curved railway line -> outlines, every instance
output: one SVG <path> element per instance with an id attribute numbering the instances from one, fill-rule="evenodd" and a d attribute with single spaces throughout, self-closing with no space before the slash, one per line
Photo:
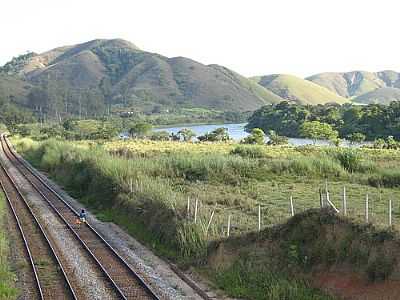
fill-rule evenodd
<path id="1" fill-rule="evenodd" d="M 51 209 L 62 221 L 75 237 L 91 260 L 101 272 L 107 284 L 116 296 L 120 299 L 161 299 L 155 292 L 152 286 L 145 282 L 141 275 L 132 268 L 91 225 L 87 223 L 77 226 L 75 222 L 79 214 L 51 187 L 39 176 L 35 172 L 29 164 L 28 164 L 15 153 L 5 136 L 1 134 L 1 143 L 4 154 L 10 162 L 32 186 Z M 24 204 L 39 228 L 32 237 L 38 240 L 47 240 L 47 245 L 53 252 L 53 262 L 46 265 L 59 270 L 65 281 L 63 286 L 66 297 L 62 296 L 58 296 L 42 295 L 48 287 L 38 282 L 38 293 L 42 296 L 38 299 L 82 299 L 79 295 L 77 296 L 68 280 L 68 276 L 69 272 L 74 271 L 66 267 L 63 268 L 58 257 L 47 238 L 46 234 L 43 230 L 39 233 L 41 226 L 38 220 L 18 189 L 12 178 L 8 174 L 6 169 L 2 168 L 1 180 L 4 189 L 7 195 L 7 199 L 20 205 Z M 28 253 L 33 249 L 27 245 Z M 37 278 L 40 275 L 36 266 Z M 31 266 L 35 267 L 35 260 L 34 259 Z"/>

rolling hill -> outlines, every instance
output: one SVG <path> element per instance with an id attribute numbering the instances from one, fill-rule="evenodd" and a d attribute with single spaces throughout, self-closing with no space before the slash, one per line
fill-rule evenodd
<path id="1" fill-rule="evenodd" d="M 399 99 L 400 83 L 400 74 L 393 71 L 372 72 L 358 71 L 343 73 L 320 73 L 304 79 L 292 75 L 278 74 L 247 78 L 225 67 L 216 64 L 205 65 L 185 57 L 169 57 L 141 50 L 130 42 L 120 39 L 99 39 L 75 45 L 64 46 L 39 54 L 31 52 L 18 56 L 0 68 L 0 95 L 15 103 L 56 117 L 73 114 L 101 115 L 110 110 L 119 111 L 133 111 L 149 113 L 156 111 L 167 111 L 178 108 L 199 108 L 217 111 L 239 112 L 252 111 L 266 104 L 277 103 L 284 100 L 304 104 L 346 103 L 352 101 L 362 103 L 385 103 Z"/>
<path id="2" fill-rule="evenodd" d="M 205 65 L 188 58 L 180 57 L 169 58 L 158 54 L 142 51 L 132 43 L 118 39 L 113 40 L 95 40 L 82 44 L 62 47 L 40 54 L 31 53 L 15 59 L 3 67 L 2 71 L 10 76 L 17 76 L 28 83 L 41 88 L 47 93 L 47 97 L 30 97 L 28 103 L 33 107 L 43 106 L 47 109 L 60 112 L 64 110 L 75 113 L 80 109 L 91 112 L 97 108 L 101 111 L 108 105 L 114 105 L 140 111 L 150 111 L 159 105 L 166 108 L 177 107 L 197 107 L 223 111 L 252 111 L 268 103 L 275 103 L 281 101 L 280 97 L 242 76 L 224 67 L 216 65 Z"/>
<path id="3" fill-rule="evenodd" d="M 340 73 L 323 73 L 311 76 L 306 79 L 324 87 L 344 97 L 350 98 L 353 97 L 357 97 L 381 88 L 391 87 L 389 88 L 400 88 L 400 74 L 394 71 L 384 71 L 372 73 L 373 72 L 359 71 L 352 71 L 354 72 Z"/>
<path id="4" fill-rule="evenodd" d="M 383 104 L 387 105 L 391 103 L 389 102 L 395 101 L 399 101 L 400 99 L 400 89 L 398 88 L 384 87 L 385 88 L 380 88 L 370 92 L 364 94 L 357 97 L 353 99 L 353 102 L 357 103 L 366 104 Z"/>
<path id="5" fill-rule="evenodd" d="M 302 104 L 323 104 L 332 102 L 341 104 L 349 101 L 346 98 L 342 97 L 326 88 L 314 83 L 292 75 L 280 74 L 273 75 L 270 75 L 251 78 L 267 89 L 285 99 Z"/>

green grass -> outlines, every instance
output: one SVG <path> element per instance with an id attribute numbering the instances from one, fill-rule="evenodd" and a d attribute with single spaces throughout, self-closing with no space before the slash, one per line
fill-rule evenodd
<path id="1" fill-rule="evenodd" d="M 231 144 L 198 144 L 174 142 L 153 142 L 145 141 L 105 143 L 85 142 L 76 143 L 53 140 L 34 142 L 28 139 L 14 140 L 18 150 L 37 167 L 45 171 L 75 197 L 94 210 L 100 219 L 118 224 L 159 254 L 183 264 L 204 263 L 209 253 L 207 246 L 214 241 L 219 241 L 226 236 L 228 215 L 231 215 L 231 236 L 238 237 L 257 230 L 258 224 L 258 204 L 262 210 L 261 223 L 263 228 L 286 222 L 289 217 L 289 196 L 293 196 L 295 213 L 319 207 L 319 189 L 324 187 L 327 179 L 332 202 L 341 209 L 342 186 L 346 186 L 349 216 L 353 221 L 362 222 L 364 217 L 364 200 L 367 192 L 370 200 L 370 221 L 382 228 L 387 228 L 388 218 L 388 200 L 400 199 L 400 151 L 363 149 L 353 150 L 329 147 L 293 147 L 247 146 Z M 246 281 L 264 270 L 253 269 L 240 261 L 225 273 L 212 273 L 214 281 L 233 296 L 247 295 L 248 299 L 259 299 L 264 292 L 274 299 L 284 298 L 295 294 L 298 299 L 328 299 L 306 286 L 306 282 L 284 271 L 272 277 L 271 273 L 263 273 L 261 282 L 269 282 L 261 290 L 260 295 L 251 295 L 250 282 Z M 400 215 L 395 208 L 393 214 L 394 229 L 399 229 Z M 369 264 L 371 276 L 381 277 L 374 264 Z M 198 220 L 194 225 L 194 213 L 196 198 L 198 202 Z M 211 226 L 206 230 L 212 211 L 215 212 Z M 321 256 L 330 258 L 330 253 L 322 253 Z M 375 262 L 379 266 L 385 266 L 385 262 Z M 189 212 L 186 210 L 189 198 Z M 241 279 L 242 284 L 235 288 Z"/>
<path id="2" fill-rule="evenodd" d="M 309 286 L 305 281 L 297 280 L 293 278 L 289 278 L 285 273 L 281 272 L 270 266 L 265 264 L 260 264 L 260 260 L 255 260 L 248 256 L 245 258 L 241 258 L 228 268 L 217 271 L 210 275 L 214 280 L 217 286 L 227 292 L 229 296 L 235 297 L 243 299 L 264 300 L 299 299 L 297 300 L 328 300 L 332 298 Z"/>
<path id="3" fill-rule="evenodd" d="M 9 255 L 9 250 L 8 234 L 5 229 L 4 225 L 5 215 L 6 214 L 5 207 L 5 197 L 2 191 L 0 191 L 0 299 L 17 299 L 18 292 L 15 286 L 16 275 L 12 271 L 10 264 Z"/>

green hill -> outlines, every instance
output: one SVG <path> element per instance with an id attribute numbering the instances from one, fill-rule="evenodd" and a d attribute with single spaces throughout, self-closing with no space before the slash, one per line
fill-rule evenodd
<path id="1" fill-rule="evenodd" d="M 118 39 L 113 40 L 95 40 L 82 44 L 62 47 L 40 54 L 31 53 L 22 57 L 16 58 L 2 68 L 3 73 L 16 76 L 41 89 L 31 96 L 28 103 L 32 108 L 42 107 L 45 111 L 52 112 L 56 115 L 65 112 L 77 114 L 79 110 L 89 114 L 104 112 L 108 106 L 122 110 L 151 112 L 157 106 L 165 109 L 176 108 L 190 108 L 195 107 L 223 111 L 252 111 L 268 103 L 277 103 L 283 99 L 246 78 L 224 67 L 213 65 L 208 66 L 187 58 L 181 57 L 170 58 L 141 50 L 132 43 Z"/>
<path id="2" fill-rule="evenodd" d="M 353 99 L 353 102 L 357 103 L 368 104 L 383 104 L 387 105 L 391 103 L 389 102 L 395 101 L 399 101 L 400 99 L 400 89 L 398 88 L 393 88 L 387 87 L 385 88 L 380 88 L 370 92 L 364 94 L 357 97 Z"/>
<path id="3" fill-rule="evenodd" d="M 272 75 L 258 77 L 254 77 L 253 80 L 274 93 L 285 99 L 302 104 L 323 104 L 332 102 L 341 104 L 348 102 L 348 100 L 334 93 L 329 90 L 314 83 L 292 75 L 280 74 Z"/>
<path id="4" fill-rule="evenodd" d="M 400 86 L 400 74 L 394 71 L 388 71 L 376 72 L 375 73 L 363 71 L 356 71 L 344 73 L 323 73 L 311 76 L 306 79 L 324 87 L 344 97 L 356 97 L 384 87 L 399 88 Z"/>

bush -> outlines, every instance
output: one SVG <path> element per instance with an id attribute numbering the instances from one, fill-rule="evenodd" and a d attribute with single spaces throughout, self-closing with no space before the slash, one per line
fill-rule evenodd
<path id="1" fill-rule="evenodd" d="M 360 154 L 357 150 L 351 149 L 347 149 L 339 151 L 336 153 L 336 157 L 345 170 L 352 173 L 357 171 L 360 170 L 362 159 Z"/>
<path id="2" fill-rule="evenodd" d="M 265 142 L 265 134 L 263 130 L 258 128 L 254 128 L 253 130 L 252 128 L 251 134 L 242 140 L 242 143 L 245 144 L 254 144 L 263 145 Z"/>
<path id="3" fill-rule="evenodd" d="M 287 145 L 288 143 L 288 139 L 287 137 L 278 135 L 275 131 L 271 130 L 269 133 L 269 140 L 267 144 L 270 145 L 276 145 L 274 146 L 281 145 Z"/>
<path id="4" fill-rule="evenodd" d="M 259 146 L 253 145 L 254 146 L 247 145 L 249 146 L 241 145 L 236 147 L 229 153 L 232 155 L 238 155 L 242 157 L 255 158 L 262 158 L 266 156 L 266 153 L 263 146 Z"/>

